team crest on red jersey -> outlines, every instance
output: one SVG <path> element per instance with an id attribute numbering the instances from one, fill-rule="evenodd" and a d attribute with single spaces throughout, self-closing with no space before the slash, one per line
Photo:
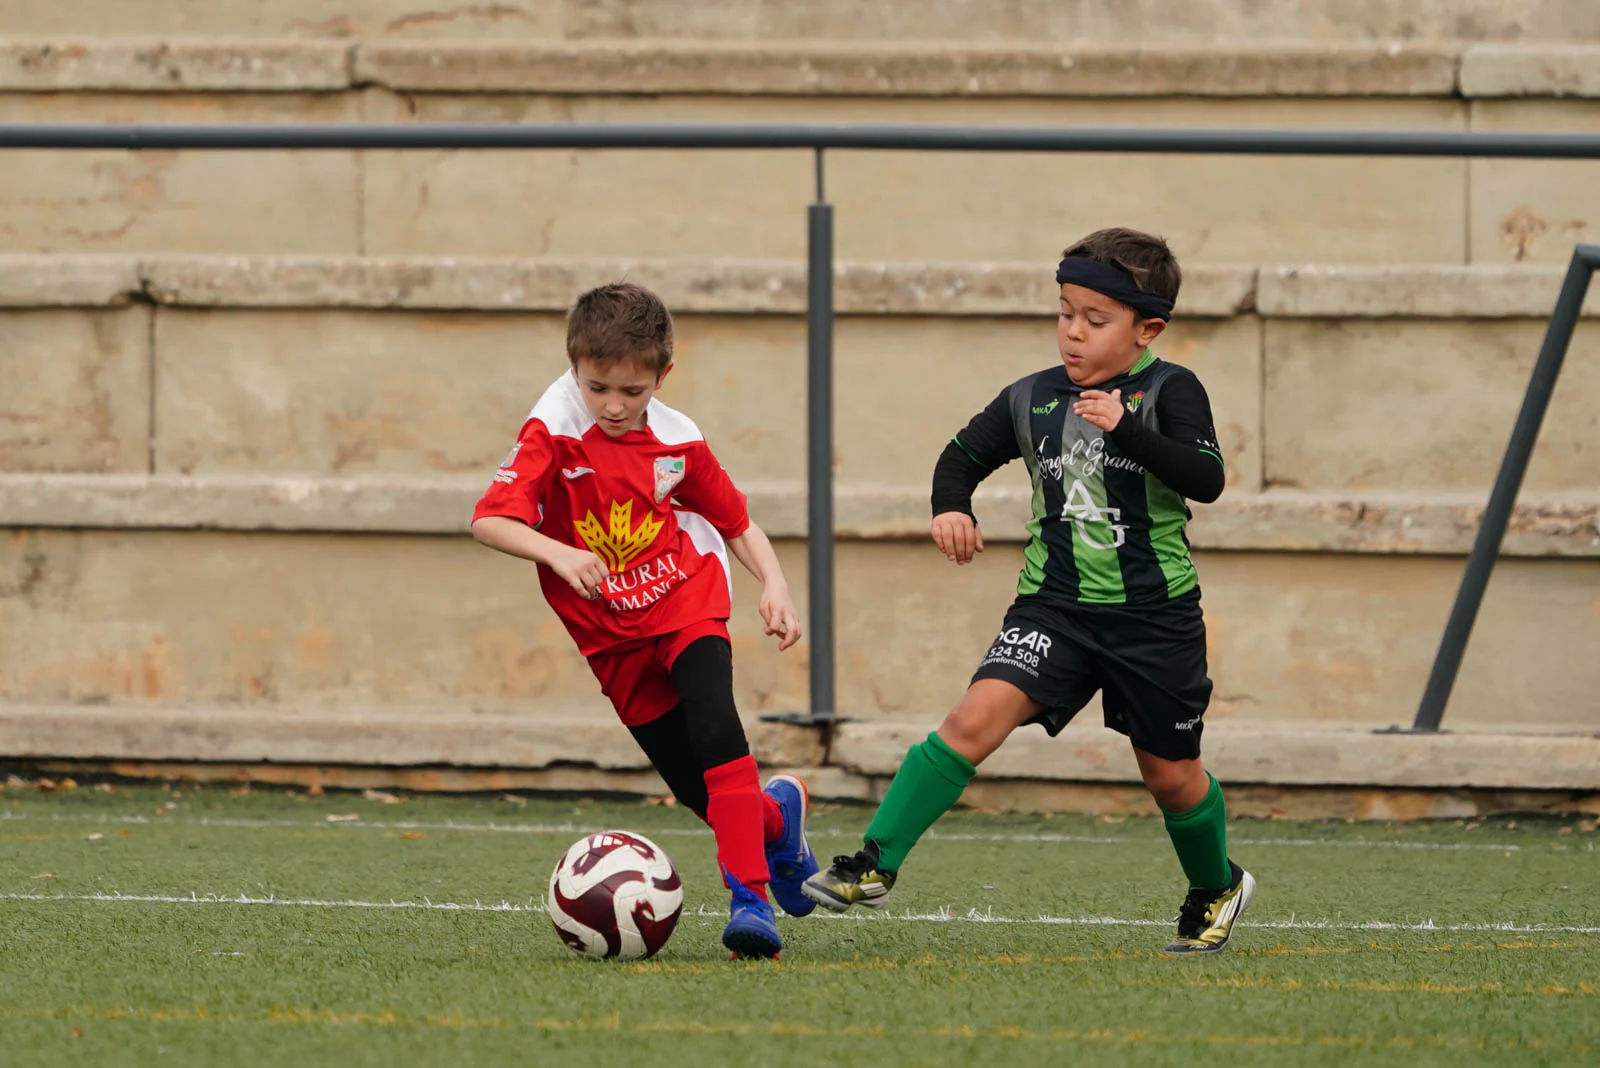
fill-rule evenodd
<path id="1" fill-rule="evenodd" d="M 683 455 L 675 457 L 658 457 L 654 462 L 655 487 L 654 497 L 657 504 L 665 501 L 686 475 L 686 459 Z"/>

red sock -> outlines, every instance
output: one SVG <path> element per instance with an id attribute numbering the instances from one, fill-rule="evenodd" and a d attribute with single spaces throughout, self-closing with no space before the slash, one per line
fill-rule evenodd
<path id="1" fill-rule="evenodd" d="M 785 827 L 784 817 L 778 803 L 769 795 L 762 791 L 760 795 L 762 803 L 762 812 L 764 835 L 764 844 L 770 844 L 782 837 Z"/>
<path id="2" fill-rule="evenodd" d="M 748 755 L 707 770 L 704 775 L 708 793 L 707 818 L 715 836 L 719 862 L 726 873 L 752 891 L 764 896 L 770 877 L 764 850 L 764 809 L 757 768 L 753 758 Z"/>
<path id="3" fill-rule="evenodd" d="M 777 802 L 763 791 L 760 795 L 762 806 L 762 815 L 764 844 L 770 844 L 781 838 L 785 829 L 785 822 L 782 811 Z M 707 814 L 696 814 L 709 826 L 710 822 Z"/>
<path id="4" fill-rule="evenodd" d="M 785 822 L 782 811 L 777 802 L 763 791 L 760 795 L 762 806 L 762 817 L 764 837 L 764 844 L 770 844 L 781 838 L 785 829 Z M 710 822 L 707 814 L 695 813 L 709 826 Z"/>

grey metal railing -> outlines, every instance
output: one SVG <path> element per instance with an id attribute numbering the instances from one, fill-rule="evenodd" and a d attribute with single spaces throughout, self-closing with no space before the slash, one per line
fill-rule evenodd
<path id="1" fill-rule="evenodd" d="M 1469 557 L 1452 611 L 1449 617 L 1411 730 L 1429 732 L 1438 731 L 1511 515 L 1585 299 L 1593 273 L 1600 268 L 1600 245 L 1577 245 L 1572 256 L 1516 420 Z"/>
<path id="2" fill-rule="evenodd" d="M 64 125 L 0 124 L 0 149 L 253 150 L 808 149 L 815 153 L 816 199 L 808 208 L 808 550 L 811 658 L 809 712 L 787 719 L 827 726 L 838 721 L 835 692 L 833 486 L 832 455 L 833 213 L 825 197 L 824 153 L 827 149 L 1079 153 L 1083 152 L 1404 157 L 1486 157 L 1540 159 L 1600 159 L 1600 134 L 1537 132 L 1442 132 L 803 124 L 399 124 L 300 125 Z M 1600 245 L 1579 245 L 1574 253 L 1458 591 L 1413 727 L 1416 732 L 1438 729 L 1594 270 L 1600 269 Z"/>

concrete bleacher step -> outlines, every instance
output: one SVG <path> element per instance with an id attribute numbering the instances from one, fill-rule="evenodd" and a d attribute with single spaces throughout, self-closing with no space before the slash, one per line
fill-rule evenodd
<path id="1" fill-rule="evenodd" d="M 1000 98 L 1155 97 L 1261 98 L 1279 96 L 1374 98 L 1419 96 L 1475 99 L 1594 96 L 1600 76 L 1592 61 L 1600 41 L 1481 43 L 1458 40 L 1230 40 L 1196 44 L 1057 42 L 988 43 L 935 41 L 459 40 L 415 42 L 174 36 L 28 37 L 12 32 L 0 37 L 0 90 L 11 92 L 293 93 L 346 91 L 371 87 L 406 93 L 432 92 L 555 95 Z"/>
<path id="2" fill-rule="evenodd" d="M 137 529 L 451 535 L 465 533 L 473 505 L 483 490 L 483 476 L 322 477 L 302 475 L 186 475 L 0 473 L 0 515 L 8 526 L 86 530 Z M 1229 494 L 1216 504 L 1196 506 L 1188 537 L 1201 550 L 1364 553 L 1388 555 L 1464 554 L 1471 545 L 1487 492 L 1421 495 L 1404 491 L 1312 493 L 1274 490 Z M 1501 553 L 1525 557 L 1600 557 L 1600 493 L 1524 494 L 1514 512 Z M 846 485 L 835 487 L 835 534 L 850 541 L 920 540 L 928 525 L 926 489 L 921 486 Z M 771 537 L 806 538 L 806 485 L 798 480 L 742 483 L 753 511 Z M 980 488 L 974 502 L 989 544 L 1024 542 L 1030 500 L 1026 486 Z"/>
<path id="3" fill-rule="evenodd" d="M 915 122 L 1429 130 L 1593 130 L 1600 126 L 1600 46 L 1410 42 L 1196 46 L 857 44 L 820 42 L 594 41 L 387 43 L 382 41 L 15 40 L 0 42 L 0 120 L 39 122 L 395 122 L 428 121 L 625 122 Z M 0 172 L 0 246 L 11 250 L 792 258 L 804 253 L 804 206 L 813 198 L 812 160 L 807 152 L 550 152 L 18 152 Z M 1574 240 L 1599 228 L 1592 196 L 1600 162 L 830 152 L 827 195 L 838 205 L 838 249 L 851 259 L 1031 259 L 1111 220 L 1165 232 L 1186 259 L 1217 262 L 1468 263 L 1560 262 Z"/>
<path id="4" fill-rule="evenodd" d="M 448 709 L 337 709 L 151 705 L 104 707 L 0 704 L 0 753 L 48 771 L 354 788 L 398 786 L 427 790 L 571 790 L 663 795 L 666 789 L 627 734 L 604 714 L 523 716 Z M 1600 800 L 1600 735 L 1540 726 L 1413 735 L 1340 724 L 1297 724 L 1245 719 L 1219 721 L 1207 727 L 1207 766 L 1228 785 L 1230 813 L 1237 817 L 1470 818 L 1503 811 L 1595 814 Z M 979 808 L 1155 814 L 1125 738 L 1086 721 L 1051 743 L 1021 732 L 1000 748 L 967 791 L 963 803 Z M 745 724 L 754 757 L 766 768 L 797 770 L 816 800 L 877 801 L 909 748 L 927 734 L 928 722 L 900 720 L 842 722 L 828 742 L 814 729 L 751 720 Z"/>
<path id="5" fill-rule="evenodd" d="M 605 706 L 593 677 L 540 597 L 532 568 L 486 551 L 464 535 L 192 529 L 179 520 L 175 529 L 11 527 L 0 542 L 0 700 L 11 703 L 168 703 L 266 707 L 480 707 L 528 715 Z M 1243 715 L 1293 724 L 1332 722 L 1372 728 L 1410 721 L 1463 569 L 1460 555 L 1202 549 L 1197 553 L 1209 630 L 1214 720 Z M 918 539 L 842 540 L 836 546 L 838 710 L 854 718 L 936 720 L 961 691 L 994 635 L 1014 591 L 1022 546 L 997 541 L 971 565 L 957 569 Z M 1592 557 L 1503 558 L 1484 603 L 1445 724 L 1452 729 L 1491 729 L 1532 721 L 1592 731 L 1599 572 Z M 754 610 L 760 590 L 738 571 L 731 628 L 739 705 L 748 714 L 785 713 L 808 708 L 809 645 L 779 655 Z M 777 552 L 806 616 L 805 544 L 780 537 Z"/>
<path id="6" fill-rule="evenodd" d="M 793 261 L 232 257 L 170 256 L 0 256 L 0 304 L 13 308 L 11 409 L 18 415 L 5 466 L 10 472 L 157 475 L 152 501 L 187 492 L 173 477 L 244 479 L 228 492 L 245 501 L 250 477 L 416 479 L 419 494 L 457 493 L 504 454 L 504 440 L 548 381 L 563 369 L 562 315 L 575 291 L 622 276 L 653 286 L 677 313 L 684 358 L 666 396 L 694 412 L 710 437 L 737 451 L 734 472 L 751 485 L 772 485 L 775 502 L 802 478 L 803 405 L 750 400 L 804 395 L 804 265 Z M 1230 494 L 1283 493 L 1289 509 L 1411 493 L 1417 513 L 1475 503 L 1488 488 L 1563 272 L 1559 268 L 1191 265 L 1175 323 L 1160 349 L 1197 370 L 1209 387 L 1229 468 Z M 863 530 L 918 511 L 928 460 L 997 385 L 1053 361 L 1051 263 L 845 262 L 837 265 L 838 480 Z M 1587 330 L 1579 330 L 1526 490 L 1555 499 L 1593 491 L 1588 404 L 1596 378 Z M 1407 432 L 1369 406 L 1402 386 L 1430 408 L 1426 428 Z M 114 382 L 130 399 L 109 404 L 103 391 Z M 1566 552 L 1589 552 L 1578 530 Z"/>

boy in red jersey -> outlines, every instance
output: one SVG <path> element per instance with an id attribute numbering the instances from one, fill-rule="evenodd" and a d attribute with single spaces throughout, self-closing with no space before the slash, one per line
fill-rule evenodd
<path id="1" fill-rule="evenodd" d="M 653 399 L 672 366 L 673 330 L 670 314 L 655 294 L 635 284 L 602 285 L 580 296 L 569 313 L 567 347 L 572 368 L 546 390 L 474 512 L 473 533 L 480 544 L 537 563 L 541 590 L 591 666 L 603 691 L 679 802 L 711 825 L 731 902 L 723 943 L 738 956 L 773 957 L 782 949 L 767 887 L 789 915 L 805 915 L 814 908 L 799 887 L 818 868 L 803 831 L 808 802 L 805 786 L 795 776 L 775 775 L 763 792 L 734 703 L 730 641 L 726 625 L 732 607 L 728 549 L 763 584 L 759 615 L 785 651 L 801 638 L 798 615 L 770 541 L 748 516 L 746 502 L 689 418 Z"/>

